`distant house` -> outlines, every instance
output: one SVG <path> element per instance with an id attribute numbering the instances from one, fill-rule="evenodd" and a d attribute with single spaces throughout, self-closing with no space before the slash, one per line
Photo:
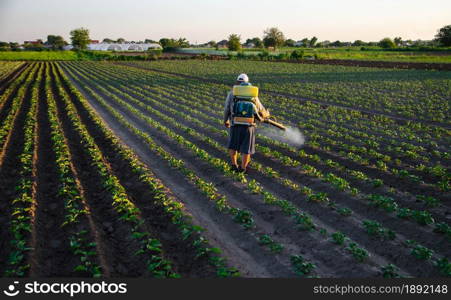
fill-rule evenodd
<path id="1" fill-rule="evenodd" d="M 228 46 L 228 42 L 227 40 L 223 40 L 219 42 L 218 41 L 217 46 L 219 48 L 227 48 Z"/>
<path id="2" fill-rule="evenodd" d="M 295 48 L 296 47 L 300 47 L 304 46 L 304 43 L 302 41 L 298 41 L 294 43 Z"/>
<path id="3" fill-rule="evenodd" d="M 90 44 L 99 44 L 99 40 L 90 40 Z"/>
<path id="4" fill-rule="evenodd" d="M 255 44 L 253 43 L 247 43 L 242 46 L 245 48 L 255 48 Z"/>
<path id="5" fill-rule="evenodd" d="M 39 40 L 31 41 L 24 41 L 23 45 L 24 44 L 27 44 L 38 45 L 43 43 L 42 40 L 38 39 Z"/>

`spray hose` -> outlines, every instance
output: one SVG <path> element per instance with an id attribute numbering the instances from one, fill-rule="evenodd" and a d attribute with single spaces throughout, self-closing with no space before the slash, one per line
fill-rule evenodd
<path id="1" fill-rule="evenodd" d="M 286 130 L 286 128 L 283 124 L 279 123 L 272 119 L 274 117 L 270 116 L 272 117 L 269 117 L 263 120 L 264 123 L 267 123 L 276 127 L 282 130 Z"/>

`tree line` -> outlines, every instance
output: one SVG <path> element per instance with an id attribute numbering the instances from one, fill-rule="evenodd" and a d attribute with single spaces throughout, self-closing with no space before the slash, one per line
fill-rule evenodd
<path id="1" fill-rule="evenodd" d="M 272 27 L 264 30 L 262 38 L 256 37 L 247 39 L 242 45 L 240 35 L 234 33 L 229 35 L 227 40 L 223 40 L 219 42 L 211 41 L 203 45 L 216 48 L 225 47 L 232 51 L 238 51 L 245 47 L 274 49 L 282 47 L 321 47 L 368 46 L 377 46 L 386 49 L 392 49 L 403 46 L 438 46 L 451 47 L 451 25 L 447 25 L 439 29 L 433 40 L 428 42 L 422 41 L 403 40 L 400 36 L 393 39 L 387 37 L 377 42 L 365 42 L 361 40 L 357 40 L 353 42 L 342 42 L 338 40 L 333 42 L 325 41 L 319 42 L 317 37 L 307 38 L 297 41 L 289 38 L 287 39 L 282 31 L 276 27 Z M 21 45 L 14 42 L 0 42 L 0 51 L 17 50 L 22 48 L 26 50 L 42 50 L 47 49 L 56 50 L 60 50 L 68 44 L 61 35 L 48 35 L 46 41 L 39 40 Z M 186 48 L 191 46 L 190 42 L 185 38 L 180 37 L 179 39 L 169 38 L 161 38 L 158 42 L 147 38 L 146 40 L 132 43 L 156 43 L 161 45 L 164 49 L 169 51 L 178 48 Z M 70 31 L 70 37 L 72 46 L 76 49 L 86 49 L 90 41 L 89 30 L 85 28 L 80 28 Z M 115 40 L 108 38 L 104 38 L 102 42 L 107 43 L 125 43 L 126 41 L 123 37 Z"/>
<path id="2" fill-rule="evenodd" d="M 419 47 L 424 46 L 442 46 L 447 47 L 451 46 L 451 25 L 447 25 L 439 29 L 435 37 L 432 41 L 420 41 L 404 40 L 400 37 L 396 37 L 393 39 L 387 37 L 377 42 L 365 42 L 361 40 L 357 40 L 353 42 L 342 42 L 338 40 L 333 42 L 326 41 L 318 42 L 318 38 L 314 36 L 311 39 L 305 38 L 297 42 L 292 39 L 286 39 L 282 31 L 275 27 L 269 28 L 264 31 L 263 39 L 256 37 L 249 39 L 247 39 L 243 46 L 241 42 L 241 36 L 237 34 L 233 34 L 229 35 L 228 40 L 223 42 L 222 44 L 226 44 L 229 50 L 234 51 L 239 51 L 244 46 L 250 46 L 257 48 L 268 48 L 293 47 L 297 46 L 304 47 L 328 47 L 361 46 L 377 46 L 386 49 L 392 49 L 403 46 L 415 46 Z M 208 44 L 212 46 L 217 46 L 218 44 L 211 40 Z"/>

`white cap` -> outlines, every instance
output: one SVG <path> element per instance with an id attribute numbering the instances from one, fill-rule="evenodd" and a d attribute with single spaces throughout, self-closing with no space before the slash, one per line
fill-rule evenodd
<path id="1" fill-rule="evenodd" d="M 246 82 L 246 83 L 249 82 L 249 78 L 248 78 L 247 74 L 243 74 L 245 73 L 241 74 L 240 74 L 237 79 L 237 81 Z"/>

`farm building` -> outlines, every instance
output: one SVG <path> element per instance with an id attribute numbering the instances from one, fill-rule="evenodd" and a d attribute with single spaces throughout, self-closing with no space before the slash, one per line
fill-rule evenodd
<path id="1" fill-rule="evenodd" d="M 138 44 L 132 43 L 125 43 L 121 44 L 111 43 L 92 43 L 88 45 L 88 49 L 90 50 L 109 51 L 146 51 L 149 49 L 162 49 L 162 48 L 159 44 L 153 43 Z"/>

